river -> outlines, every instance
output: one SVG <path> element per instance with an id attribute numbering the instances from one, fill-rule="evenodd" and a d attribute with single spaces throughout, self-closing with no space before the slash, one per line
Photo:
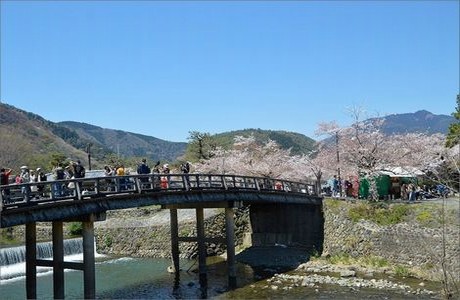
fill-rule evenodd
<path id="1" fill-rule="evenodd" d="M 320 283 L 308 286 L 293 285 L 276 277 L 272 278 L 273 273 L 281 273 L 288 270 L 260 268 L 254 268 L 242 263 L 237 263 L 237 282 L 238 288 L 232 291 L 227 291 L 227 270 L 225 261 L 219 257 L 211 257 L 207 259 L 208 279 L 208 287 L 204 292 L 200 287 L 197 272 L 197 262 L 193 260 L 180 260 L 181 271 L 179 281 L 175 280 L 175 276 L 166 271 L 171 264 L 170 259 L 118 257 L 112 257 L 101 255 L 96 255 L 96 299 L 197 299 L 201 298 L 218 299 L 370 299 L 435 299 L 432 295 L 415 295 L 394 290 L 343 287 L 338 285 Z M 8 251 L 1 249 L 0 287 L 2 300 L 26 299 L 24 269 L 22 249 L 16 248 Z M 65 299 L 83 299 L 83 275 L 81 271 L 65 270 Z M 39 267 L 37 279 L 37 299 L 49 299 L 53 297 L 53 280 L 51 268 Z M 66 261 L 81 261 L 80 240 L 66 241 Z M 46 249 L 51 244 L 44 244 L 41 252 L 43 256 L 50 256 Z M 294 271 L 289 271 L 286 276 L 296 276 Z M 416 286 L 417 282 L 413 281 L 411 285 Z"/>
<path id="2" fill-rule="evenodd" d="M 183 269 L 180 275 L 180 281 L 176 282 L 174 276 L 166 271 L 171 262 L 167 259 L 123 258 L 115 258 L 99 257 L 96 266 L 96 299 L 197 299 L 206 297 L 210 299 L 347 299 L 435 299 L 435 297 L 424 295 L 409 295 L 394 291 L 371 289 L 356 289 L 334 285 L 320 285 L 316 288 L 302 287 L 273 289 L 268 287 L 265 279 L 269 274 L 261 275 L 245 265 L 239 263 L 237 268 L 238 280 L 238 288 L 230 292 L 226 292 L 227 282 L 225 262 L 213 260 L 208 260 L 208 284 L 207 295 L 202 294 L 198 281 L 198 277 L 196 273 L 187 269 L 196 265 L 194 261 L 180 261 Z M 26 299 L 25 288 L 25 279 L 23 276 L 1 281 L 1 292 L 3 300 Z M 83 299 L 83 280 L 82 272 L 70 270 L 65 273 L 65 299 Z M 52 272 L 42 270 L 37 279 L 37 299 L 49 299 L 53 297 Z"/>

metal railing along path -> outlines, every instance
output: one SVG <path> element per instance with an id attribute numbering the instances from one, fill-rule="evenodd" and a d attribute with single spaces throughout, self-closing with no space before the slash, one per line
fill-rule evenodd
<path id="1" fill-rule="evenodd" d="M 285 180 L 260 177 L 220 174 L 151 174 L 139 175 L 133 175 L 72 179 L 18 184 L 0 185 L 0 211 L 7 210 L 14 210 L 15 208 L 33 206 L 44 203 L 67 201 L 81 201 L 86 199 L 103 198 L 109 196 L 132 194 L 144 194 L 152 193 L 199 190 L 239 190 L 270 191 L 276 193 L 300 193 L 308 195 L 317 195 L 314 184 L 289 181 Z"/>

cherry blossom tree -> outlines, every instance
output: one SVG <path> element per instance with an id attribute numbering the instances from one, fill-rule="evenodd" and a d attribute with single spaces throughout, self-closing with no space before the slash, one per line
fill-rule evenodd
<path id="1" fill-rule="evenodd" d="M 291 156 L 291 149 L 283 149 L 275 142 L 271 140 L 263 144 L 258 143 L 253 136 L 246 137 L 236 136 L 234 142 L 233 147 L 229 150 L 218 148 L 212 152 L 212 157 L 204 161 L 196 166 L 197 172 L 218 173 L 230 174 L 229 173 L 272 178 L 287 179 L 293 179 L 294 175 L 299 173 L 299 156 Z"/>
<path id="2" fill-rule="evenodd" d="M 377 186 L 375 180 L 382 171 L 388 171 L 395 167 L 402 167 L 408 170 L 418 170 L 429 171 L 439 177 L 443 171 L 439 168 L 441 164 L 440 157 L 452 157 L 445 152 L 449 149 L 444 147 L 445 136 L 439 134 L 435 135 L 430 135 L 423 133 L 417 133 L 393 135 L 387 135 L 382 132 L 383 119 L 378 117 L 363 119 L 364 111 L 360 108 L 354 108 L 349 111 L 352 118 L 352 126 L 340 128 L 335 122 L 323 123 L 319 124 L 317 133 L 336 138 L 337 160 L 340 154 L 340 163 L 335 162 L 338 171 L 342 170 L 343 173 L 358 174 L 369 181 L 370 187 L 370 196 L 372 200 L 378 200 Z M 333 164 L 334 159 L 330 149 L 334 143 L 328 138 L 322 143 L 329 144 L 329 147 L 322 147 L 329 150 L 324 156 L 329 157 L 329 161 Z M 456 164 L 449 163 L 450 168 Z"/>
<path id="3" fill-rule="evenodd" d="M 297 156 L 292 158 L 294 161 L 293 173 L 291 176 L 301 181 L 310 181 L 313 177 L 315 180 L 315 186 L 317 191 L 321 191 L 321 184 L 324 177 L 328 178 L 335 174 L 336 170 L 335 158 L 336 152 L 334 148 L 330 144 L 318 142 L 315 146 L 316 149 L 307 155 Z"/>

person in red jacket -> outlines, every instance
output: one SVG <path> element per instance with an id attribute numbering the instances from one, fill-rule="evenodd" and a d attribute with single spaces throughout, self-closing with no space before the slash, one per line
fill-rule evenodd
<path id="1" fill-rule="evenodd" d="M 0 185 L 9 185 L 9 177 L 12 171 L 12 169 L 8 168 L 1 168 L 0 171 Z M 2 191 L 3 204 L 4 203 L 9 203 L 10 197 L 10 191 L 8 188 L 4 188 Z"/>

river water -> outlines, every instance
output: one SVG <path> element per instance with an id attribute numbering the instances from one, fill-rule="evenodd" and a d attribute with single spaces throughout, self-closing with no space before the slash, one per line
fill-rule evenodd
<path id="1" fill-rule="evenodd" d="M 208 270 L 208 288 L 205 293 L 200 289 L 198 274 L 194 272 L 196 265 L 196 261 L 186 260 L 181 261 L 180 281 L 176 281 L 174 275 L 167 272 L 167 268 L 172 262 L 166 259 L 128 258 L 130 257 L 117 258 L 99 257 L 96 266 L 96 298 L 101 299 L 198 299 L 202 298 L 217 299 L 433 299 L 433 297 L 416 295 L 408 295 L 392 291 L 369 289 L 351 289 L 346 287 L 330 286 L 324 285 L 317 288 L 298 287 L 291 289 L 281 289 L 275 290 L 268 288 L 265 279 L 272 274 L 254 271 L 251 267 L 241 264 L 237 265 L 238 283 L 238 288 L 231 292 L 226 291 L 227 284 L 226 267 L 225 262 L 220 259 L 209 259 L 207 264 Z M 2 280 L 0 288 L 2 300 L 25 299 L 25 278 L 21 276 Z M 65 299 L 83 299 L 83 276 L 81 271 L 70 270 L 65 272 Z M 53 297 L 52 276 L 52 270 L 41 270 L 37 279 L 37 299 L 49 299 Z M 73 258 L 78 261 L 78 255 Z"/>
<path id="2" fill-rule="evenodd" d="M 118 257 L 112 257 L 96 254 L 96 299 L 198 299 L 202 298 L 215 299 L 432 299 L 436 297 L 425 295 L 414 295 L 391 290 L 387 290 L 341 287 L 337 285 L 319 284 L 314 287 L 293 286 L 286 283 L 278 282 L 275 289 L 274 284 L 267 281 L 275 273 L 282 273 L 289 270 L 277 268 L 271 268 L 251 267 L 243 263 L 237 263 L 236 267 L 238 288 L 232 291 L 227 291 L 227 269 L 225 260 L 219 257 L 211 257 L 207 258 L 208 288 L 204 290 L 200 288 L 198 276 L 196 272 L 198 265 L 195 260 L 180 260 L 181 273 L 178 281 L 173 274 L 168 273 L 167 269 L 171 264 L 170 259 Z M 24 249 L 17 248 L 0 249 L 0 294 L 2 300 L 26 299 L 25 278 Z M 83 299 L 83 272 L 76 270 L 65 270 L 65 299 Z M 37 299 L 53 299 L 53 280 L 51 268 L 39 267 L 37 278 Z M 81 239 L 74 239 L 65 241 L 66 254 L 65 261 L 82 261 Z M 51 244 L 47 243 L 40 245 L 42 256 L 49 257 Z M 413 281 L 412 286 L 417 287 L 417 281 Z M 293 274 L 296 272 L 290 271 L 286 274 Z M 411 280 L 405 279 L 406 284 Z"/>
<path id="3" fill-rule="evenodd" d="M 113 258 L 98 256 L 96 266 L 96 297 L 100 299 L 193 299 L 205 297 L 212 298 L 224 292 L 227 285 L 226 268 L 225 264 L 220 258 L 220 262 L 208 260 L 208 288 L 205 295 L 200 288 L 196 271 L 197 261 L 187 260 L 181 260 L 181 271 L 179 281 L 176 280 L 174 275 L 167 272 L 167 268 L 171 265 L 171 261 L 167 259 L 128 258 L 130 257 Z M 2 279 L 0 283 L 1 296 L 2 300 L 11 299 L 26 299 L 25 288 L 24 263 L 1 267 Z M 83 299 L 83 272 L 74 270 L 65 270 L 65 299 Z M 39 267 L 37 279 L 37 299 L 49 299 L 53 297 L 52 274 L 52 268 Z M 241 285 L 251 281 L 252 272 L 250 268 L 243 265 L 238 265 L 238 274 L 244 279 Z M 81 261 L 81 255 L 73 255 L 65 257 L 65 261 Z"/>

